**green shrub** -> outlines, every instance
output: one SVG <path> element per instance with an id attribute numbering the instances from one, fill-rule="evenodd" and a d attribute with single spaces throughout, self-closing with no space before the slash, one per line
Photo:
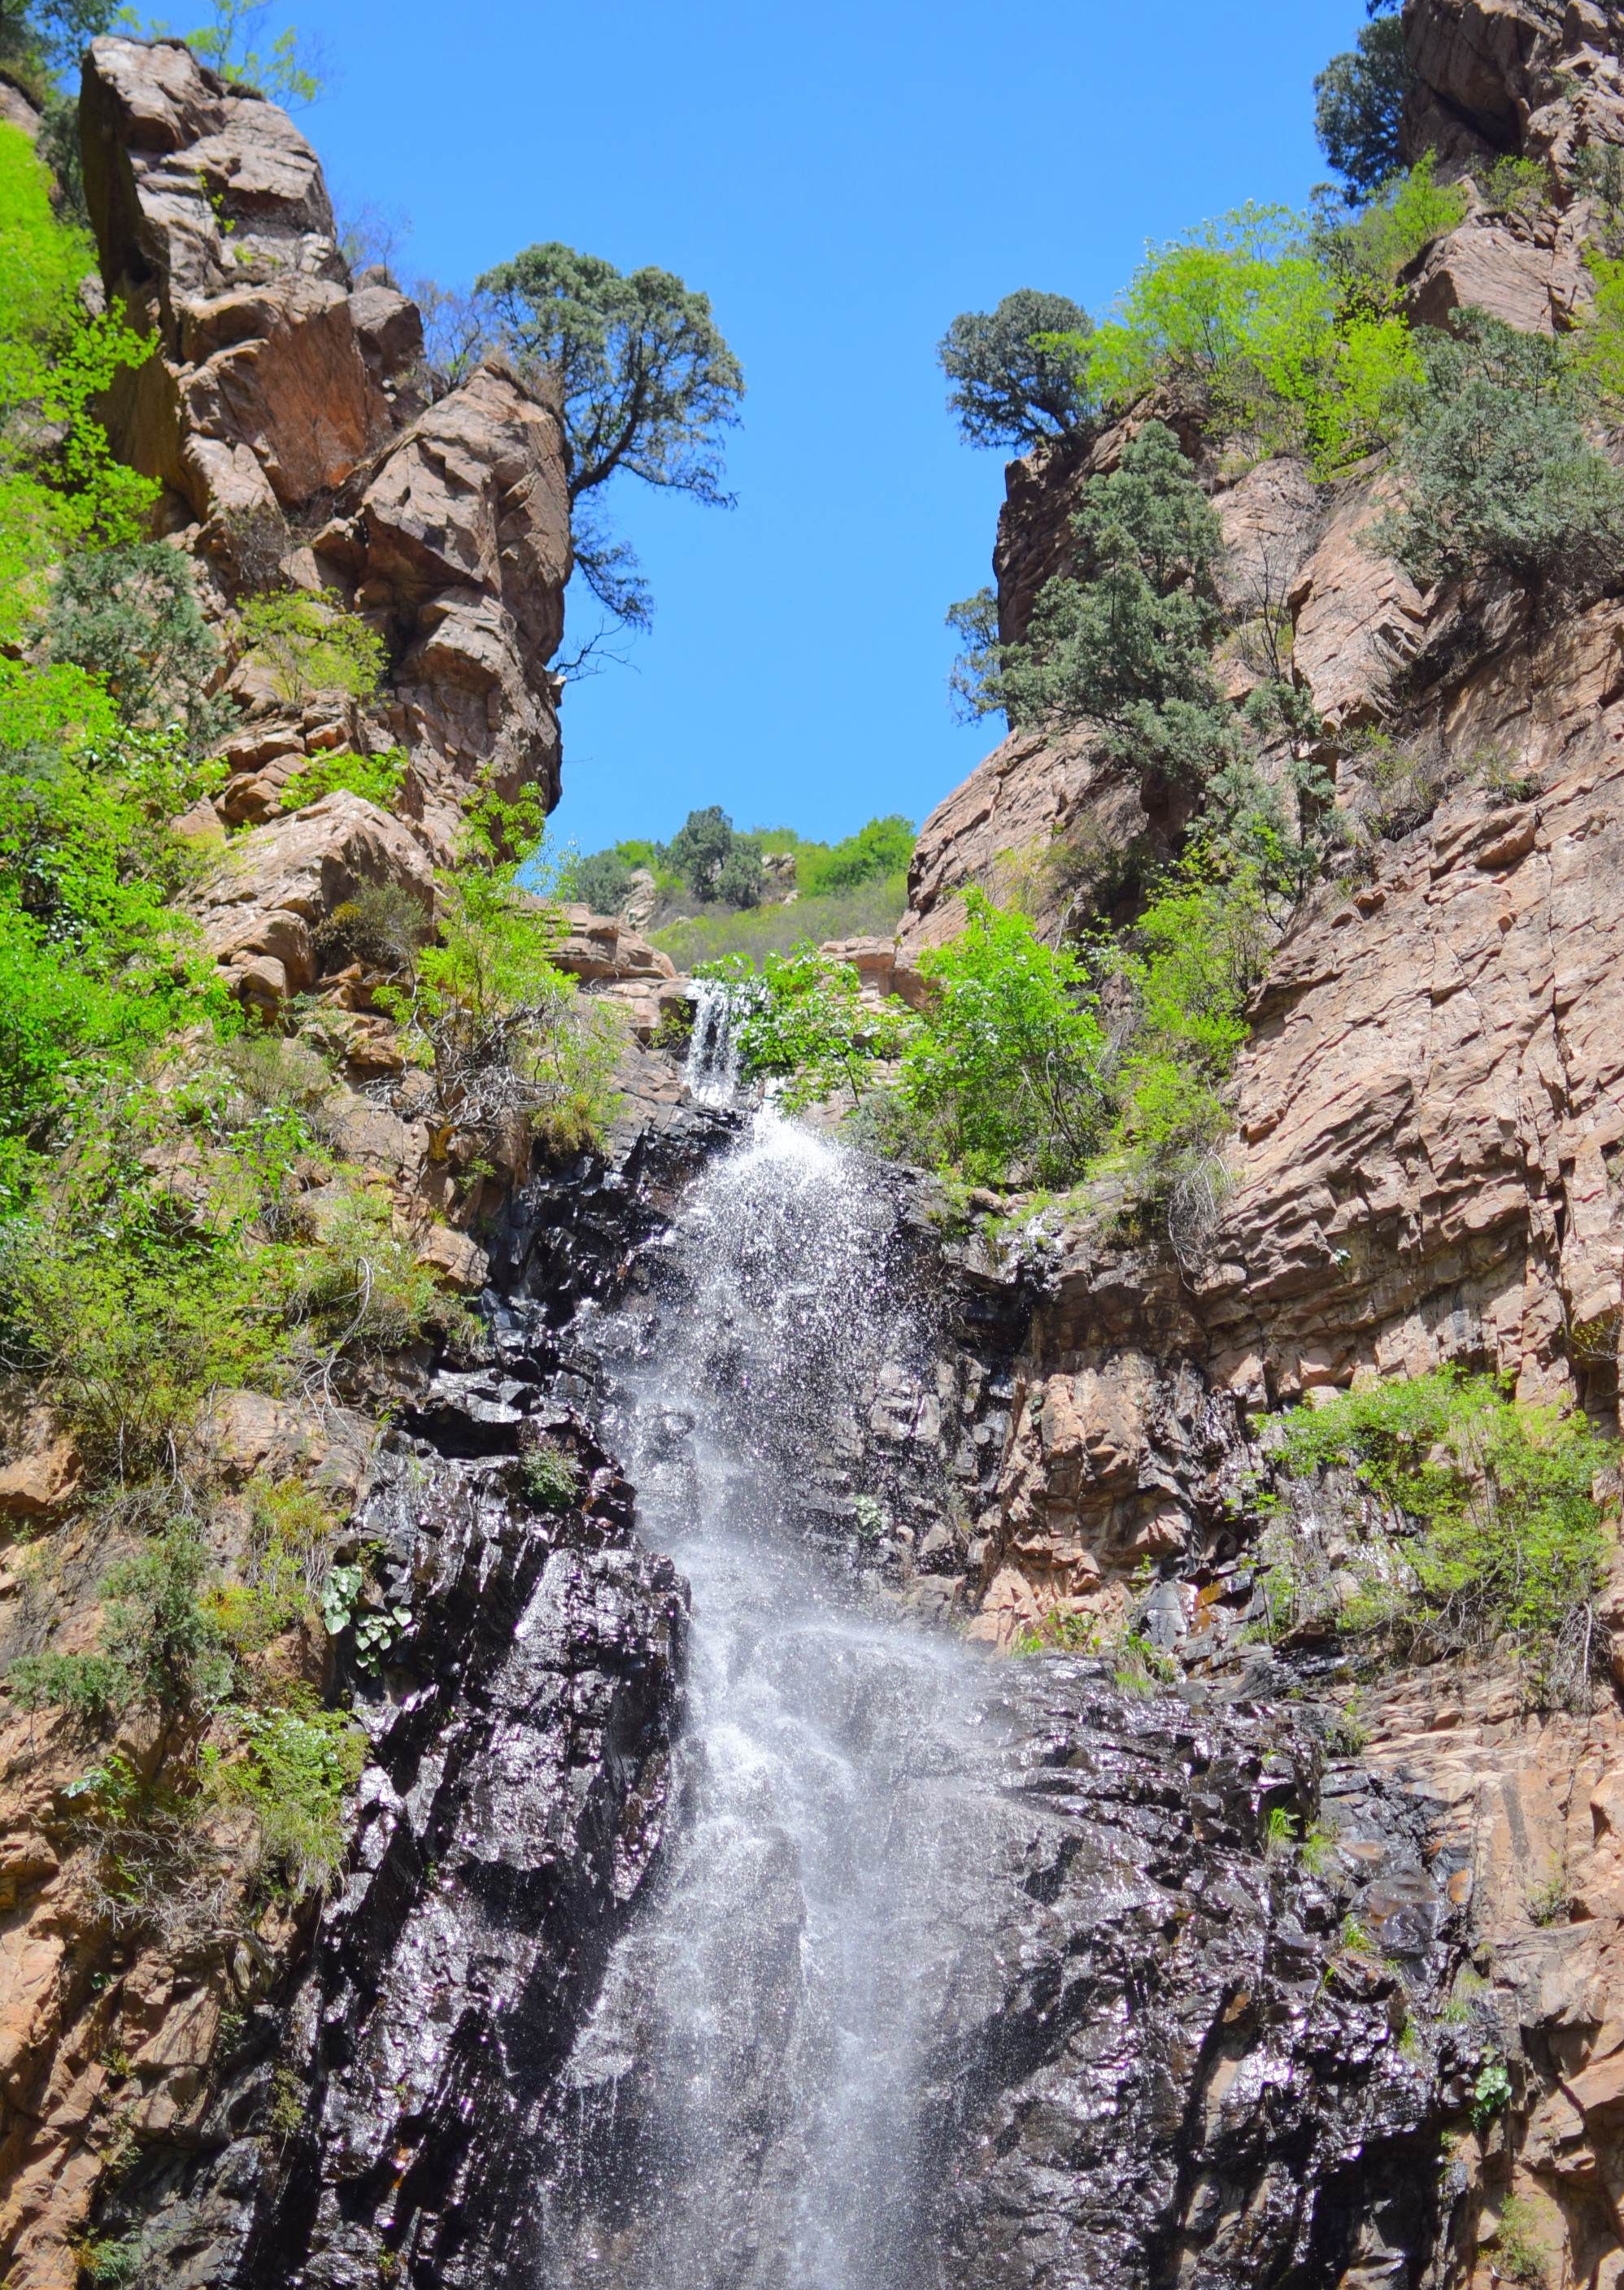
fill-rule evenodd
<path id="1" fill-rule="evenodd" d="M 388 1194 L 351 1184 L 313 1241 L 282 1252 L 282 1288 L 285 1312 L 311 1351 L 331 1363 L 340 1357 L 365 1360 L 404 1351 L 433 1334 L 447 1339 L 472 1337 L 476 1325 L 467 1309 L 441 1287 L 431 1270 L 418 1262 L 414 1245 L 394 1230 L 392 1205 Z"/>
<path id="2" fill-rule="evenodd" d="M 433 935 L 433 925 L 420 901 L 404 885 L 388 882 L 360 885 L 352 899 L 341 902 L 324 920 L 314 935 L 315 952 L 324 973 L 356 963 L 391 981 L 412 976 L 419 952 Z"/>
<path id="3" fill-rule="evenodd" d="M 1069 949 L 1052 949 L 1037 939 L 1026 917 L 997 911 L 980 891 L 966 893 L 966 926 L 959 936 L 921 957 L 920 966 L 935 991 L 903 1045 L 894 1089 L 904 1131 L 928 1165 L 951 1167 L 973 1181 L 1064 1183 L 1081 1172 L 1109 1116 L 1103 1077 L 1107 1042 L 1085 962 Z"/>
<path id="4" fill-rule="evenodd" d="M 1118 1141 L 1129 1149 L 1139 1201 L 1167 1213 L 1175 1245 L 1183 1250 L 1199 1238 L 1223 1199 L 1228 1178 L 1213 1157 L 1231 1122 L 1220 1091 L 1247 1035 L 1246 1004 L 1265 971 L 1275 937 L 1257 871 L 1249 867 L 1230 877 L 1212 875 L 1205 855 L 1197 852 L 1156 889 L 1139 920 L 1116 941 L 1101 943 L 1098 959 L 1117 983 L 1116 1006 L 1128 1005 L 1121 1068 L 1116 1082 Z"/>
<path id="5" fill-rule="evenodd" d="M 298 591 L 252 597 L 241 609 L 241 625 L 246 653 L 268 670 L 276 695 L 291 705 L 301 705 L 311 697 L 332 694 L 364 701 L 374 696 L 388 661 L 383 641 L 360 619 L 324 598 Z"/>
<path id="6" fill-rule="evenodd" d="M 1535 218 L 1551 204 L 1551 182 L 1548 169 L 1539 161 L 1504 154 L 1474 169 L 1474 177 L 1487 208 L 1492 212 Z"/>
<path id="7" fill-rule="evenodd" d="M 251 1520 L 250 1549 L 241 1581 L 211 1583 L 203 1594 L 203 1606 L 244 1672 L 248 1674 L 272 1645 L 313 1613 L 325 1573 L 329 1546 L 339 1522 L 319 1491 L 300 1479 L 275 1482 L 258 1475 L 245 1489 Z"/>
<path id="8" fill-rule="evenodd" d="M 50 178 L 25 133 L 9 123 L 0 123 L 0 645 L 15 645 L 44 598 L 52 561 L 73 549 L 118 547 L 138 541 L 159 488 L 115 460 L 94 410 L 122 369 L 140 365 L 152 353 L 153 342 L 131 332 L 116 311 L 92 316 L 81 296 L 82 281 L 96 266 L 88 236 L 61 221 L 52 209 Z"/>
<path id="9" fill-rule="evenodd" d="M 1004 297 L 991 313 L 966 312 L 955 318 L 939 347 L 938 359 L 951 386 L 948 402 L 964 439 L 975 445 L 1013 446 L 1022 451 L 1076 430 L 1099 410 L 1071 346 L 1092 330 L 1086 311 L 1065 296 L 1020 289 Z M 1057 351 L 1045 346 L 1052 337 L 1068 337 L 1068 346 Z"/>
<path id="10" fill-rule="evenodd" d="M 596 913 L 612 917 L 620 912 L 631 891 L 633 869 L 630 864 L 613 848 L 577 858 L 568 870 L 564 887 L 569 894 Z"/>
<path id="11" fill-rule="evenodd" d="M 161 1192 L 132 1186 L 122 1197 L 98 1199 L 93 1190 L 65 1197 L 0 1229 L 0 1331 L 11 1360 L 49 1383 L 55 1402 L 94 1473 L 126 1481 L 173 1464 L 179 1445 L 213 1391 L 259 1382 L 273 1369 L 282 1346 L 275 1312 L 266 1309 L 265 1270 L 240 1233 L 220 1238 L 191 1229 L 188 1212 L 173 1210 Z"/>
<path id="12" fill-rule="evenodd" d="M 412 989 L 380 996 L 404 1020 L 432 1056 L 442 1119 L 487 1143 L 516 1121 L 560 1154 L 587 1149 L 603 1139 L 617 1101 L 609 1084 L 625 1039 L 612 1007 L 577 997 L 574 981 L 550 959 L 564 925 L 556 907 L 519 887 L 520 868 L 535 862 L 542 829 L 534 797 L 511 805 L 489 797 L 466 816 L 457 865 L 442 875 L 438 937 L 420 951 Z"/>
<path id="13" fill-rule="evenodd" d="M 309 1701 L 295 1707 L 264 1711 L 243 1710 L 231 1718 L 236 1752 L 228 1758 L 213 1744 L 204 1750 L 205 1789 L 217 1801 L 245 1806 L 256 1818 L 264 1862 L 277 1872 L 293 1899 L 324 1890 L 342 1861 L 347 1841 L 343 1800 L 357 1783 L 365 1759 L 366 1736 L 353 1717 Z"/>
<path id="14" fill-rule="evenodd" d="M 72 556 L 60 566 L 53 587 L 47 624 L 51 657 L 99 677 L 127 725 L 152 730 L 178 723 L 191 756 L 204 756 L 224 738 L 236 721 L 236 710 L 228 700 L 210 696 L 224 669 L 221 646 L 198 605 L 192 562 L 180 548 L 150 541 Z"/>
<path id="15" fill-rule="evenodd" d="M 835 897 L 868 883 L 906 875 L 913 855 L 916 832 L 913 822 L 898 813 L 871 820 L 855 833 L 828 846 L 806 843 L 797 852 L 796 883 L 804 899 Z"/>
<path id="16" fill-rule="evenodd" d="M 408 760 L 403 749 L 392 749 L 374 756 L 360 756 L 343 749 L 317 755 L 291 778 L 281 795 L 280 808 L 287 813 L 300 811 L 336 790 L 353 792 L 387 811 L 392 810 L 403 781 Z"/>
<path id="17" fill-rule="evenodd" d="M 1345 1624 L 1440 1650 L 1482 1650 L 1507 1637 L 1523 1652 L 1541 1692 L 1565 1690 L 1564 1670 L 1577 1667 L 1580 1684 L 1592 1659 L 1591 1603 L 1600 1585 L 1612 1537 L 1596 1489 L 1614 1467 L 1615 1450 L 1577 1416 L 1511 1401 L 1493 1378 L 1441 1369 L 1421 1377 L 1391 1379 L 1341 1395 L 1323 1407 L 1298 1409 L 1287 1417 L 1276 1461 L 1287 1474 L 1301 1477 L 1334 1466 L 1349 1469 L 1393 1514 L 1392 1528 L 1374 1536 L 1362 1593 L 1344 1613 Z"/>
<path id="18" fill-rule="evenodd" d="M 581 1490 L 581 1469 L 573 1456 L 556 1440 L 546 1437 L 524 1452 L 520 1461 L 518 1477 L 526 1498 L 534 1508 L 547 1513 L 560 1513 L 571 1509 L 579 1501 Z"/>
<path id="19" fill-rule="evenodd" d="M 782 1081 L 781 1102 L 792 1113 L 845 1089 L 854 1105 L 860 1101 L 876 1063 L 894 1058 L 914 1029 L 911 1016 L 894 1001 L 877 1007 L 862 997 L 858 973 L 850 965 L 826 957 L 804 942 L 785 956 L 768 950 L 757 976 L 741 955 L 704 968 L 699 974 L 726 985 L 737 1012 L 740 1054 L 745 1071 Z"/>
<path id="20" fill-rule="evenodd" d="M 899 874 L 863 881 L 850 891 L 741 910 L 713 909 L 670 923 L 652 933 L 653 944 L 672 957 L 679 970 L 689 973 L 737 954 L 758 968 L 771 957 L 787 955 L 800 945 L 864 936 L 891 937 L 907 905 L 906 876 Z"/>
<path id="21" fill-rule="evenodd" d="M 1461 316 L 1452 334 L 1428 336 L 1423 348 L 1428 388 L 1402 440 L 1397 456 L 1404 506 L 1379 525 L 1375 538 L 1419 579 L 1428 581 L 1500 571 L 1527 585 L 1550 583 L 1574 591 L 1616 577 L 1624 556 L 1624 476 L 1589 442 L 1564 349 L 1552 338 L 1522 333 L 1479 311 Z"/>
<path id="22" fill-rule="evenodd" d="M 134 1704 L 180 1710 L 219 1703 L 230 1691 L 235 1673 L 220 1629 L 199 1597 L 210 1561 L 195 1521 L 178 1517 L 134 1555 L 116 1564 L 102 1579 L 98 1594 L 107 1602 L 98 1646 L 93 1653 L 68 1655 L 51 1653 L 20 1658 L 5 1675 L 6 1690 L 21 1709 L 61 1706 L 100 1724 Z"/>

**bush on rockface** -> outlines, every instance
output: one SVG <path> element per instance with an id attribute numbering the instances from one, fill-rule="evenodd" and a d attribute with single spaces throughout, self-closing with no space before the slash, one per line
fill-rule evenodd
<path id="1" fill-rule="evenodd" d="M 1577 1415 L 1512 1400 L 1497 1379 L 1444 1368 L 1417 1378 L 1391 1378 L 1287 1415 L 1274 1461 L 1277 1473 L 1303 1479 L 1333 1469 L 1349 1470 L 1380 1506 L 1380 1522 L 1367 1536 L 1356 1565 L 1357 1589 L 1336 1611 L 1340 1626 L 1405 1652 L 1484 1653 L 1503 1640 L 1514 1645 L 1539 1693 L 1555 1699 L 1583 1684 L 1597 1657 L 1593 1605 L 1613 1538 L 1609 1515 L 1616 1499 L 1617 1448 Z M 1276 1567 L 1291 1597 L 1289 1547 Z"/>
<path id="2" fill-rule="evenodd" d="M 98 677 L 126 725 L 153 731 L 178 724 L 189 756 L 202 758 L 219 744 L 237 718 L 234 704 L 212 693 L 224 673 L 224 653 L 197 601 L 193 564 L 182 552 L 168 544 L 149 541 L 68 556 L 57 573 L 45 626 L 51 658 Z"/>
<path id="3" fill-rule="evenodd" d="M 1521 333 L 1480 311 L 1460 316 L 1452 334 L 1428 334 L 1422 344 L 1427 386 L 1400 442 L 1397 457 L 1403 506 L 1382 523 L 1375 538 L 1421 581 L 1431 581 L 1496 569 L 1531 587 L 1554 584 L 1574 591 L 1616 577 L 1624 561 L 1624 476 L 1587 436 L 1582 399 L 1563 345 L 1552 338 Z"/>
<path id="4" fill-rule="evenodd" d="M 315 696 L 331 694 L 364 702 L 375 694 L 388 661 L 383 641 L 364 621 L 329 600 L 300 592 L 281 592 L 250 598 L 242 607 L 240 620 L 245 657 L 265 668 L 278 699 L 296 707 Z"/>
<path id="5" fill-rule="evenodd" d="M 393 748 L 368 757 L 341 749 L 318 754 L 293 774 L 281 793 L 280 808 L 286 813 L 299 812 L 337 790 L 354 793 L 384 810 L 392 809 L 404 778 L 408 759 L 404 749 Z M 381 890 L 383 885 L 364 887 Z"/>
<path id="6" fill-rule="evenodd" d="M 617 1011 L 578 996 L 574 981 L 551 959 L 564 931 L 563 917 L 543 899 L 520 887 L 520 869 L 538 868 L 544 819 L 532 789 L 511 804 L 489 794 L 465 815 L 455 867 L 443 872 L 436 935 L 417 950 L 410 980 L 379 990 L 379 1003 L 397 1017 L 433 1070 L 443 1126 L 469 1137 L 481 1156 L 495 1149 L 504 1130 L 516 1121 L 554 1152 L 567 1154 L 602 1141 L 617 1101 L 610 1080 L 625 1040 Z"/>

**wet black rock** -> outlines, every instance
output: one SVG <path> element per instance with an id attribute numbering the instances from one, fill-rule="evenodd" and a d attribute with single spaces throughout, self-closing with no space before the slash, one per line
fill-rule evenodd
<path id="1" fill-rule="evenodd" d="M 453 1452 L 403 1436 L 384 1456 L 357 1533 L 382 1544 L 386 1596 L 412 1615 L 379 1680 L 356 1672 L 357 1706 L 373 1738 L 350 1878 L 323 1914 L 301 1976 L 254 2014 L 209 2126 L 204 2158 L 152 2189 L 148 2247 L 168 2283 L 262 2290 L 375 2283 L 400 2265 L 405 2279 L 449 2283 L 479 2280 L 522 2208 L 524 2107 L 564 2051 L 646 1873 L 662 1830 L 686 1597 L 668 1561 L 637 1549 L 630 1531 L 630 1493 L 580 1417 L 519 1388 L 524 1429 L 572 1453 L 583 1492 L 579 1509 L 553 1516 L 524 1501 L 516 1424 L 506 1454 L 489 1453 L 490 1400 L 446 1378 L 424 1413 Z"/>

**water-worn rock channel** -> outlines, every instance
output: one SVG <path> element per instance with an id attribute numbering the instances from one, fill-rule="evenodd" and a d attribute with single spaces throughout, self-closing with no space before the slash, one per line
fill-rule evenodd
<path id="1" fill-rule="evenodd" d="M 951 1284 L 889 1174 L 766 1112 L 744 1129 L 718 1113 L 684 1116 L 705 1164 L 664 1221 L 620 1192 L 621 1273 L 557 1335 L 522 1293 L 498 1317 L 500 1364 L 441 1381 L 399 1438 L 369 1517 L 422 1617 L 371 1716 L 377 1763 L 356 1877 L 325 1916 L 309 1970 L 265 2021 L 211 2127 L 221 2150 L 175 2186 L 162 2216 L 176 2280 L 337 2286 L 378 2278 L 507 2290 L 870 2290 L 1401 2281 L 1438 2224 L 1435 2003 L 1451 1950 L 1445 1869 L 1427 1870 L 1419 1802 L 1327 1759 L 1310 1712 L 1123 1691 L 1098 1661 L 996 1659 L 904 1609 L 884 1578 L 884 1508 L 865 1491 L 870 1418 L 901 1376 L 922 1376 L 941 1347 Z M 515 1501 L 514 1456 L 540 1427 L 571 1445 L 592 1476 L 583 1511 L 545 1520 Z M 1347 1850 L 1322 1878 L 1264 1846 L 1271 1807 L 1308 1814 L 1324 1797 Z M 1352 1869 L 1384 1905 L 1386 1963 L 1338 1953 Z M 294 2074 L 308 2111 L 279 2151 L 249 2134 L 270 2076 Z M 584 1261 L 580 1232 L 551 1234 L 516 1286 Z"/>

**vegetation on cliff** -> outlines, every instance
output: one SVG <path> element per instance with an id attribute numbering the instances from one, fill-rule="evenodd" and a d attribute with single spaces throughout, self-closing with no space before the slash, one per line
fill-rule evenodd
<path id="1" fill-rule="evenodd" d="M 93 408 L 111 376 L 151 354 L 115 313 L 93 316 L 78 289 L 92 259 L 24 135 L 0 124 L 0 1355 L 7 1403 L 43 1398 L 70 1451 L 99 1621 L 74 1652 L 48 1642 L 60 1551 L 44 1539 L 21 1556 L 25 1651 L 4 1679 L 14 1708 L 63 1709 L 86 1739 L 76 1814 L 108 1916 L 130 1927 L 221 1900 L 217 1822 L 254 1833 L 262 1890 L 324 1884 L 342 1849 L 341 1798 L 358 1769 L 357 1728 L 321 1696 L 329 1638 L 358 1659 L 378 1598 L 365 1551 L 344 1559 L 344 1507 L 300 1477 L 234 1479 L 220 1459 L 220 1412 L 233 1393 L 316 1403 L 364 1396 L 403 1350 L 476 1342 L 478 1332 L 388 1185 L 338 1144 L 341 1118 L 361 1102 L 341 1080 L 327 1007 L 312 997 L 263 1018 L 230 995 L 187 909 L 208 871 L 233 860 L 172 830 L 224 777 L 211 751 L 236 715 L 221 691 L 230 649 L 295 693 L 371 694 L 388 666 L 382 641 L 351 613 L 281 589 L 250 597 L 232 621 L 204 616 L 189 558 L 144 529 L 156 488 L 115 461 Z M 377 885 L 354 901 L 356 943 L 390 942 L 373 1008 L 394 1007 L 401 1057 L 423 1068 L 444 1138 L 463 1140 L 453 1183 L 467 1188 L 519 1132 L 571 1149 L 598 1132 L 619 1035 L 550 963 L 557 919 L 516 880 L 540 833 L 538 803 L 477 799 L 436 917 Z M 400 783 L 401 757 L 316 757 L 284 797 L 290 810 L 347 786 L 375 800 Z M 169 1726 L 177 1751 L 156 1777 L 126 1755 L 132 1723 L 148 1715 Z M 355 1596 L 326 1597 L 349 1567 Z"/>

